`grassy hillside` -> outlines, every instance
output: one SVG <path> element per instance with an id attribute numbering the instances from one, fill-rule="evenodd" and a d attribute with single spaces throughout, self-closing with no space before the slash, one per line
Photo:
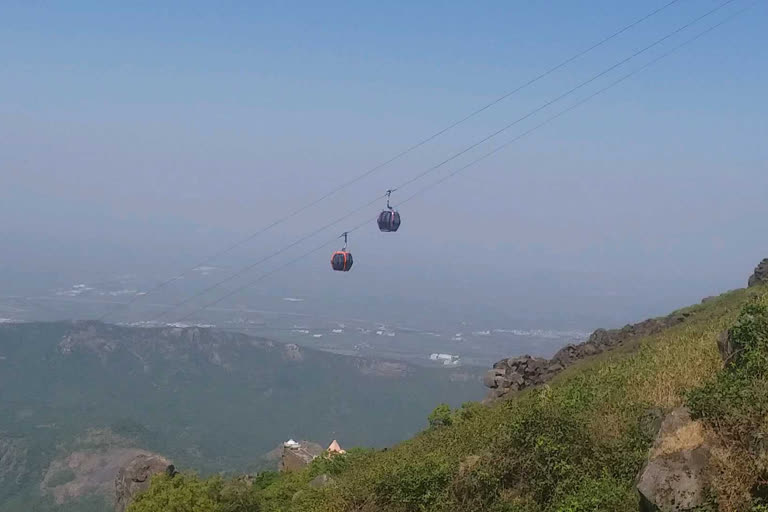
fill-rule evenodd
<path id="1" fill-rule="evenodd" d="M 532 390 L 488 407 L 468 404 L 457 410 L 437 409 L 430 417 L 432 427 L 387 451 L 360 451 L 330 461 L 317 459 L 306 471 L 271 478 L 265 475 L 252 487 L 234 483 L 157 478 L 150 493 L 133 505 L 131 512 L 149 512 L 160 501 L 171 511 L 169 495 L 208 484 L 209 510 L 250 511 L 394 512 L 451 511 L 525 512 L 630 511 L 638 508 L 634 479 L 647 457 L 655 431 L 652 425 L 664 411 L 689 401 L 696 414 L 705 419 L 710 434 L 721 439 L 721 461 L 738 460 L 738 433 L 757 429 L 768 409 L 750 410 L 760 392 L 768 387 L 761 379 L 768 374 L 768 363 L 748 371 L 737 365 L 724 371 L 715 340 L 720 332 L 736 323 L 742 310 L 754 300 L 763 300 L 759 327 L 741 328 L 748 343 L 760 340 L 745 361 L 768 360 L 768 310 L 763 287 L 735 291 L 680 312 L 688 316 L 685 323 L 570 368 L 544 388 Z M 722 510 L 763 510 L 750 485 L 757 485 L 757 476 L 738 474 L 740 464 L 722 465 L 721 483 L 713 486 L 712 507 L 718 502 Z M 335 484 L 321 489 L 308 485 L 312 478 L 322 473 L 332 474 Z M 716 405 L 741 395 L 739 385 L 753 390 L 751 395 L 729 408 Z M 748 467 L 756 471 L 760 464 L 753 460 Z"/>
<path id="2" fill-rule="evenodd" d="M 0 324 L 0 511 L 30 511 L 40 496 L 40 483 L 53 460 L 66 464 L 66 457 L 75 452 L 86 454 L 95 466 L 114 462 L 128 450 L 145 449 L 164 454 L 179 466 L 207 473 L 222 471 L 239 472 L 274 468 L 276 463 L 261 457 L 290 437 L 328 443 L 335 437 L 345 445 L 387 446 L 414 435 L 426 425 L 426 417 L 436 401 L 449 400 L 456 405 L 467 399 L 483 396 L 479 379 L 451 380 L 449 376 L 472 369 L 417 368 L 359 359 L 289 346 L 239 334 L 201 329 L 153 329 L 127 328 L 91 322 Z M 87 510 L 110 510 L 102 504 L 88 506 Z M 84 505 L 68 510 L 86 510 Z"/>

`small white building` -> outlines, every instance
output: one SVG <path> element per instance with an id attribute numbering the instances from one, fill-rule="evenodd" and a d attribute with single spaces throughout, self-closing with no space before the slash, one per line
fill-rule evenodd
<path id="1" fill-rule="evenodd" d="M 460 356 L 451 354 L 439 353 L 434 353 L 430 355 L 430 360 L 438 362 L 442 362 L 446 365 L 450 364 L 454 364 L 454 362 L 458 362 Z"/>

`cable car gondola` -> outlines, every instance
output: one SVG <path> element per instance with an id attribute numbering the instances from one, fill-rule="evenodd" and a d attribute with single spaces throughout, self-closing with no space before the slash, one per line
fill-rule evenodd
<path id="1" fill-rule="evenodd" d="M 353 264 L 353 258 L 351 252 L 347 251 L 347 231 L 342 235 L 344 238 L 344 246 L 341 250 L 334 252 L 331 258 L 331 265 L 333 270 L 346 272 L 350 270 Z"/>
<path id="2" fill-rule="evenodd" d="M 395 190 L 387 190 L 387 208 L 381 212 L 377 220 L 378 226 L 381 232 L 396 232 L 400 226 L 401 222 L 400 214 L 390 206 L 390 199 L 391 193 Z"/>

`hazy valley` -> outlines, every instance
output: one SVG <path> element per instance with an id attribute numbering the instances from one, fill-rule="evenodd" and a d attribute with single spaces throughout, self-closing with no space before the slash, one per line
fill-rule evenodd
<path id="1" fill-rule="evenodd" d="M 86 496 L 107 481 L 111 495 L 115 468 L 142 449 L 162 453 L 181 466 L 205 472 L 275 469 L 277 463 L 264 457 L 276 446 L 291 437 L 327 443 L 335 437 L 346 446 L 387 446 L 411 436 L 424 427 L 427 416 L 436 403 L 448 402 L 454 405 L 483 396 L 478 368 L 428 368 L 381 360 L 343 356 L 240 334 L 200 328 L 154 328 L 126 327 L 85 321 L 44 323 L 0 323 L 0 502 L 2 510 L 26 510 L 42 489 L 47 499 L 67 503 L 70 494 Z M 94 468 L 108 467 L 100 477 Z"/>

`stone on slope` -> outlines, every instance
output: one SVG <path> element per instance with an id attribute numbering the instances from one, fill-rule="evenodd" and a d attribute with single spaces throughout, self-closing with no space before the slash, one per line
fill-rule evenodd
<path id="1" fill-rule="evenodd" d="M 638 476 L 637 487 L 640 497 L 640 512 L 676 512 L 691 511 L 704 504 L 706 497 L 707 480 L 706 473 L 710 458 L 710 446 L 706 441 L 701 423 L 691 419 L 688 409 L 682 406 L 671 411 L 664 419 L 650 453 L 648 461 Z"/>
<path id="2" fill-rule="evenodd" d="M 754 273 L 750 277 L 748 281 L 748 286 L 751 287 L 759 285 L 763 285 L 768 284 L 768 258 L 764 258 L 758 265 L 755 269 Z"/>
<path id="3" fill-rule="evenodd" d="M 124 512 L 136 495 L 149 487 L 152 476 L 160 473 L 169 472 L 173 473 L 174 471 L 169 460 L 157 454 L 142 454 L 137 456 L 120 469 L 115 480 L 115 506 L 116 512 Z"/>

